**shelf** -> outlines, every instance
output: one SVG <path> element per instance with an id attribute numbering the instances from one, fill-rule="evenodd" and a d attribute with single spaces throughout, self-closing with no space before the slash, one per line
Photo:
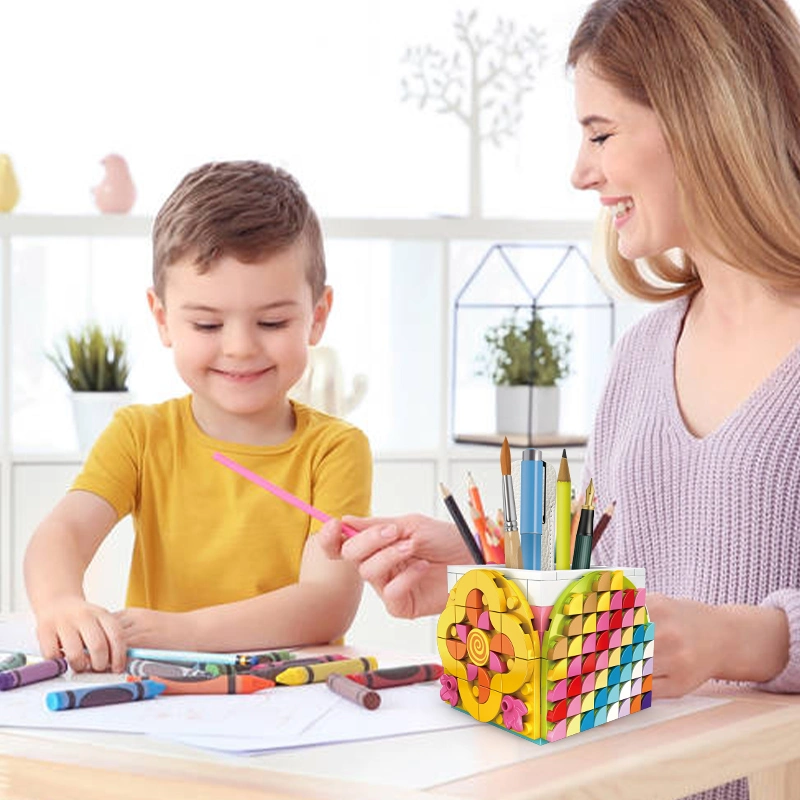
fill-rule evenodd
<path id="1" fill-rule="evenodd" d="M 540 449 L 574 447 L 585 447 L 587 443 L 587 435 L 556 434 L 552 435 L 534 435 L 530 437 L 524 434 L 457 434 L 454 438 L 455 443 L 501 447 L 504 438 L 508 438 L 509 446 L 516 448 L 536 448 Z"/>

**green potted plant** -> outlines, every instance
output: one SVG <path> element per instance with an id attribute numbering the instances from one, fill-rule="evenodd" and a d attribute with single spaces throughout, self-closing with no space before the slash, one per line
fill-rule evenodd
<path id="1" fill-rule="evenodd" d="M 120 332 L 103 330 L 97 323 L 87 323 L 76 331 L 64 333 L 61 341 L 56 343 L 47 356 L 70 387 L 73 409 L 79 444 L 82 452 L 86 452 L 110 420 L 115 410 L 129 402 L 127 381 L 130 370 L 127 353 L 127 343 Z"/>
<path id="2" fill-rule="evenodd" d="M 557 382 L 568 375 L 572 335 L 554 323 L 548 324 L 535 312 L 527 319 L 519 319 L 515 314 L 488 329 L 484 335 L 487 351 L 484 356 L 482 372 L 490 377 L 496 388 L 496 425 L 498 433 L 525 434 L 529 433 L 552 434 L 558 431 L 560 392 Z"/>

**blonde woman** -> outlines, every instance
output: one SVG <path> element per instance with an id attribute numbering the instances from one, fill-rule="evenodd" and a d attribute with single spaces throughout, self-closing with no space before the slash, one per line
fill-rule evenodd
<path id="1" fill-rule="evenodd" d="M 656 624 L 655 695 L 680 696 L 711 678 L 752 682 L 770 691 L 800 692 L 800 468 L 800 26 L 784 0 L 597 0 L 588 10 L 571 43 L 568 62 L 574 73 L 577 118 L 584 134 L 572 178 L 575 187 L 596 192 L 608 218 L 608 261 L 622 288 L 659 306 L 618 341 L 591 438 L 583 486 L 593 477 L 600 506 L 617 499 L 617 510 L 593 560 L 646 567 L 649 609 Z M 343 556 L 356 561 L 393 611 L 430 614 L 447 602 L 443 563 L 459 563 L 458 540 L 444 524 L 417 515 L 398 519 L 347 521 L 366 530 L 340 548 Z M 742 781 L 706 794 L 715 798 L 746 798 L 747 787 Z M 338 530 L 332 525 L 325 532 L 329 552 L 339 551 Z"/>

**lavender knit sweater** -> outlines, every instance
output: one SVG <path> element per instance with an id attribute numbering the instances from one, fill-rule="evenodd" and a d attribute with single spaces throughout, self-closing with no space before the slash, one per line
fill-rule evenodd
<path id="1" fill-rule="evenodd" d="M 674 385 L 674 353 L 689 300 L 683 298 L 665 303 L 630 329 L 618 342 L 592 433 L 582 487 L 593 477 L 600 508 L 617 499 L 616 512 L 593 556 L 593 562 L 645 567 L 647 590 L 714 604 L 738 603 L 783 608 L 790 626 L 790 656 L 787 668 L 773 680 L 756 687 L 775 692 L 800 692 L 800 465 L 800 345 L 788 357 L 718 429 L 700 440 L 687 430 L 679 410 Z M 698 795 L 709 800 L 740 800 L 749 796 L 744 780 Z"/>

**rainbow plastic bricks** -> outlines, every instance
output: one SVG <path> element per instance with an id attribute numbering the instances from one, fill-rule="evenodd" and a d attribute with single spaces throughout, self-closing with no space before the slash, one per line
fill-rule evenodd
<path id="1" fill-rule="evenodd" d="M 635 568 L 598 568 L 585 570 L 545 571 L 506 569 L 502 567 L 448 566 L 449 600 L 438 622 L 437 639 L 443 666 L 440 696 L 446 702 L 478 719 L 508 730 L 542 745 L 646 709 L 651 706 L 654 629 L 645 607 L 644 569 Z"/>

